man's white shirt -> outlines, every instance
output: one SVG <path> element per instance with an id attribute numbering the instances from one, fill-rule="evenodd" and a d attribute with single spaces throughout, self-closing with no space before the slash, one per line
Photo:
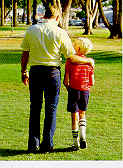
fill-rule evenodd
<path id="1" fill-rule="evenodd" d="M 25 35 L 24 39 L 21 46 L 22 47 L 24 51 L 29 51 L 29 64 L 31 65 L 35 65 L 54 66 L 59 66 L 61 62 L 61 54 L 63 54 L 65 58 L 69 58 L 71 54 L 72 55 L 75 54 L 75 51 L 72 45 L 71 39 L 69 37 L 66 31 L 57 26 L 57 22 L 53 19 L 49 19 L 51 20 L 46 20 L 42 23 L 30 26 L 26 32 Z"/>

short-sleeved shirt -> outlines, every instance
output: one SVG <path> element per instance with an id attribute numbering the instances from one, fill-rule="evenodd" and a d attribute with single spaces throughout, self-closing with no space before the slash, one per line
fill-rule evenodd
<path id="1" fill-rule="evenodd" d="M 94 73 L 94 69 L 88 64 L 78 64 L 72 63 L 69 61 L 66 62 L 66 67 L 65 67 L 67 72 L 69 72 L 69 84 L 71 88 L 82 91 L 86 91 L 89 90 L 92 85 L 92 76 Z"/>
<path id="2" fill-rule="evenodd" d="M 48 20 L 46 20 L 42 23 L 30 26 L 28 30 L 27 30 L 23 41 L 21 47 L 22 47 L 24 51 L 29 51 L 29 64 L 31 65 L 35 65 L 54 66 L 59 66 L 61 61 L 61 54 L 62 54 L 67 58 L 69 58 L 71 54 L 75 54 L 75 51 L 72 45 L 71 39 L 69 37 L 66 31 L 58 27 L 57 23 L 54 19 Z"/>

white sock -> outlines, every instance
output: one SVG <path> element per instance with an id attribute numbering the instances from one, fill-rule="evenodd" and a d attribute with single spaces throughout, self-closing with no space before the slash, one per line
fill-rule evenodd
<path id="1" fill-rule="evenodd" d="M 80 139 L 85 140 L 86 140 L 86 119 L 81 119 L 79 120 L 80 134 Z"/>

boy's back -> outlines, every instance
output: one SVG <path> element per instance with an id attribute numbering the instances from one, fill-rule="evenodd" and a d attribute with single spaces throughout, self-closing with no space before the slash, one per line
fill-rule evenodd
<path id="1" fill-rule="evenodd" d="M 88 64 L 78 64 L 72 63 L 69 61 L 67 61 L 66 64 L 66 69 L 69 73 L 69 85 L 71 88 L 83 91 L 85 90 L 89 90 L 92 85 L 93 85 L 92 82 L 92 76 L 94 72 L 93 68 Z"/>

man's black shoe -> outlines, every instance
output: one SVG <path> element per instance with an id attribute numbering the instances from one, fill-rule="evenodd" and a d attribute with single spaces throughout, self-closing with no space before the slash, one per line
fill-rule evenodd
<path id="1" fill-rule="evenodd" d="M 49 146 L 43 143 L 41 143 L 40 146 L 40 153 L 48 153 L 46 152 L 52 153 L 53 151 L 53 147 L 51 146 Z"/>
<path id="2" fill-rule="evenodd" d="M 52 153 L 53 151 L 53 147 L 49 147 L 51 148 L 40 148 L 40 153 Z"/>
<path id="3" fill-rule="evenodd" d="M 37 146 L 33 148 L 29 148 L 27 152 L 28 153 L 39 153 L 39 146 Z"/>

